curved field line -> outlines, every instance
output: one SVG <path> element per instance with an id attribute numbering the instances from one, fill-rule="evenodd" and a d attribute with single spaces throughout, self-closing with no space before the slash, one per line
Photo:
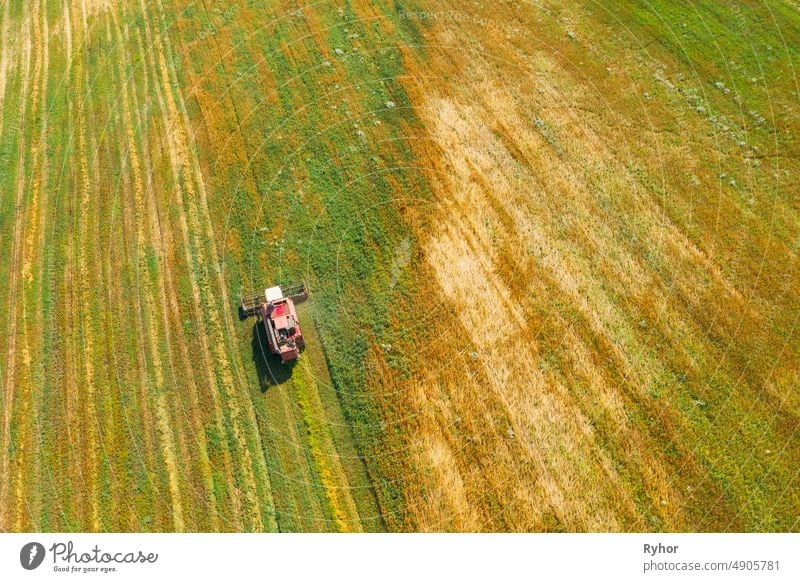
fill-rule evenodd
<path id="1" fill-rule="evenodd" d="M 9 55 L 10 51 L 8 47 L 9 43 L 10 2 L 5 2 L 2 18 L 2 22 L 0 25 L 0 112 L 4 111 L 5 96 L 7 85 L 7 75 L 10 64 Z M 3 132 L 4 116 L 0 114 L 0 136 Z"/>
<path id="2" fill-rule="evenodd" d="M 87 255 L 93 255 L 95 246 L 90 236 L 89 222 L 90 206 L 93 196 L 89 167 L 86 121 L 90 113 L 89 108 L 79 111 L 80 118 L 78 124 L 78 142 L 80 173 L 79 233 L 84 240 L 83 249 L 78 252 L 77 260 L 79 296 L 80 327 L 83 338 L 81 356 L 83 363 L 86 390 L 83 394 L 85 401 L 85 416 L 81 425 L 86 434 L 86 462 L 88 478 L 86 484 L 90 507 L 90 527 L 96 531 L 101 529 L 99 498 L 98 468 L 99 464 L 99 435 L 96 429 L 95 384 L 96 380 L 94 368 L 94 333 L 91 323 L 92 304 L 89 295 L 90 283 L 93 279 L 87 265 Z M 83 69 L 83 83 L 88 84 L 88 73 Z"/>
<path id="3" fill-rule="evenodd" d="M 200 340 L 201 354 L 214 402 L 214 408 L 217 427 L 220 432 L 224 431 L 224 419 L 220 400 L 214 389 L 216 382 L 214 375 L 213 359 L 211 355 L 203 318 L 203 305 L 199 298 L 199 286 L 191 267 L 189 271 L 193 291 L 195 320 L 198 324 L 198 333 Z M 168 85 L 165 92 L 162 88 L 161 84 L 156 82 L 154 88 L 160 107 L 162 117 L 167 135 L 167 141 L 171 141 L 172 118 L 167 113 L 168 108 L 162 93 L 170 91 Z M 145 16 L 144 25 L 148 48 L 146 61 L 151 69 L 153 77 L 158 79 L 159 75 L 155 57 L 152 50 L 153 44 L 148 18 Z M 186 249 L 186 257 L 187 265 L 191 265 L 191 258 L 185 214 L 182 203 L 178 205 L 180 222 L 184 240 L 187 244 Z M 225 459 L 226 475 L 230 491 L 236 491 L 233 482 L 233 467 L 228 450 L 225 450 Z M 237 495 L 232 495 L 233 504 L 234 528 L 239 529 L 241 525 L 238 517 L 241 512 Z M 172 163 L 173 173 L 177 181 L 182 177 L 173 156 Z M 161 73 L 162 84 L 167 84 L 162 68 Z M 146 8 L 142 4 L 142 12 L 146 14 Z"/>
<path id="4" fill-rule="evenodd" d="M 348 480 L 338 457 L 330 452 L 336 450 L 329 427 L 322 419 L 327 419 L 318 391 L 314 373 L 307 358 L 301 361 L 302 379 L 298 373 L 292 382 L 295 388 L 297 399 L 308 435 L 309 446 L 314 462 L 317 466 L 326 497 L 331 507 L 335 526 L 338 531 L 345 532 L 362 531 L 357 508 L 354 500 L 347 487 Z"/>
<path id="5" fill-rule="evenodd" d="M 123 223 L 124 231 L 131 234 L 133 241 L 133 256 L 136 267 L 137 279 L 141 276 L 141 247 L 143 243 L 143 232 L 144 180 L 131 115 L 131 107 L 127 87 L 123 87 L 121 104 L 124 139 L 125 147 L 120 149 L 120 161 L 123 167 L 128 167 L 132 184 L 132 209 L 126 205 Z M 147 464 L 153 471 L 156 465 L 153 429 L 155 428 L 150 410 L 148 369 L 146 355 L 150 352 L 151 357 L 153 350 L 146 349 L 151 338 L 142 314 L 147 313 L 147 292 L 137 285 L 135 292 L 136 332 L 138 339 L 138 347 L 136 351 L 138 362 L 138 396 L 140 411 L 142 415 L 141 425 L 145 438 Z M 111 11 L 111 17 L 115 25 L 116 41 L 120 47 L 124 44 L 124 38 L 117 21 L 115 11 Z M 126 77 L 121 58 L 117 63 L 119 77 L 118 82 L 123 83 Z M 129 302 L 120 296 L 118 302 L 121 313 L 126 313 Z M 152 476 L 148 475 L 150 482 L 155 487 Z"/>
<path id="6" fill-rule="evenodd" d="M 232 305 L 225 283 L 216 245 L 216 240 L 209 211 L 206 191 L 189 119 L 182 93 L 178 88 L 177 99 L 185 126 L 188 132 L 192 168 L 196 177 L 200 196 L 200 208 L 205 234 L 209 242 L 209 248 L 213 266 L 220 266 L 216 271 L 217 289 L 222 301 L 222 305 Z M 265 519 L 268 527 L 272 529 L 278 528 L 274 513 L 274 505 L 260 433 L 257 427 L 257 422 L 254 409 L 249 399 L 242 397 L 243 391 L 239 389 L 239 393 L 247 418 L 250 435 L 254 442 L 255 470 L 263 480 L 270 513 Z M 236 334 L 229 315 L 221 318 L 224 328 L 222 332 L 225 341 L 235 355 L 232 362 L 233 380 L 242 388 L 246 385 L 245 376 L 237 349 Z M 175 87 L 181 86 L 173 69 Z M 172 52 L 168 35 L 166 38 L 167 50 Z"/>
<path id="7" fill-rule="evenodd" d="M 157 422 L 157 433 L 159 437 L 163 459 L 167 471 L 173 521 L 173 526 L 177 532 L 185 529 L 184 515 L 174 450 L 174 436 L 163 396 L 165 389 L 164 367 L 158 342 L 158 331 L 154 327 L 159 318 L 151 282 L 147 272 L 147 259 L 145 253 L 145 244 L 148 239 L 145 226 L 150 224 L 151 213 L 147 212 L 145 191 L 147 187 L 142 173 L 131 113 L 131 103 L 127 94 L 128 86 L 123 87 L 124 101 L 125 132 L 127 136 L 129 154 L 134 172 L 134 208 L 137 277 L 140 290 L 144 298 L 147 343 L 155 377 L 155 388 L 157 395 L 155 399 L 155 411 Z M 124 66 L 129 64 L 127 57 L 118 61 L 121 83 L 124 78 Z M 118 38 L 122 40 L 123 36 L 117 27 Z M 134 110 L 138 113 L 134 94 Z M 124 40 L 128 41 L 128 35 L 124 34 Z"/>
<path id="8" fill-rule="evenodd" d="M 213 345 L 215 364 L 225 393 L 234 436 L 244 460 L 245 493 L 250 513 L 250 529 L 259 530 L 266 524 L 269 529 L 274 529 L 276 525 L 272 509 L 272 495 L 252 407 L 245 401 L 244 417 L 241 408 L 241 392 L 234 387 L 243 385 L 235 380 L 235 376 L 241 377 L 234 364 L 233 369 L 224 346 L 230 346 L 231 331 L 229 318 L 220 317 L 215 297 L 226 295 L 223 285 L 214 292 L 210 286 L 209 274 L 204 272 L 193 291 L 197 301 L 201 297 Z M 172 55 L 169 35 L 165 34 L 153 36 L 168 112 L 167 123 L 171 156 L 176 177 L 181 182 L 176 189 L 193 236 L 190 244 L 183 217 L 181 222 L 187 247 L 193 249 L 196 262 L 205 272 L 209 267 L 203 247 L 207 245 L 214 266 L 219 262 L 206 203 L 204 182 L 193 146 L 193 141 L 174 66 L 167 66 L 167 54 Z M 256 475 L 256 470 L 259 474 L 268 500 L 269 515 L 262 515 Z M 163 8 L 159 2 L 161 30 L 165 30 Z M 251 447 L 254 438 L 257 444 L 255 454 Z M 240 419 L 248 421 L 245 429 Z M 205 235 L 206 242 L 199 237 L 201 233 Z M 223 321 L 227 326 L 227 330 L 223 329 Z M 188 256 L 190 265 L 194 264 Z"/>
<path id="9" fill-rule="evenodd" d="M 167 388 L 166 374 L 172 374 L 172 384 L 176 386 L 169 335 L 169 322 L 166 299 L 162 300 L 160 310 L 158 297 L 165 298 L 163 275 L 158 291 L 154 286 L 149 274 L 145 249 L 148 242 L 156 248 L 164 246 L 160 236 L 160 227 L 155 206 L 154 194 L 149 180 L 145 180 L 142 171 L 142 164 L 146 165 L 147 175 L 152 175 L 146 152 L 144 163 L 139 157 L 133 121 L 135 115 L 138 127 L 143 127 L 136 91 L 132 91 L 129 98 L 125 72 L 131 61 L 126 56 L 118 61 L 119 81 L 124 84 L 123 95 L 123 116 L 128 145 L 128 151 L 134 175 L 134 204 L 136 273 L 138 293 L 144 298 L 144 315 L 143 332 L 147 338 L 147 349 L 152 365 L 155 382 L 154 406 L 157 421 L 156 430 L 167 475 L 171 503 L 172 527 L 177 531 L 185 531 L 186 525 L 176 452 L 175 433 L 165 398 L 165 392 Z M 158 321 L 164 321 L 164 336 L 167 340 L 165 352 L 167 363 L 163 359 L 159 340 Z M 130 36 L 126 28 L 124 32 L 113 14 L 114 24 L 118 40 L 129 44 Z M 201 448 L 205 449 L 205 442 L 200 442 Z M 145 84 L 147 81 L 147 73 L 145 69 Z"/>
<path id="10" fill-rule="evenodd" d="M 47 140 L 48 120 L 47 99 L 47 82 L 49 70 L 49 28 L 43 0 L 36 5 L 33 16 L 37 50 L 37 58 L 33 73 L 37 83 L 32 101 L 41 119 L 39 132 L 32 149 L 31 210 L 30 223 L 32 227 L 27 232 L 23 261 L 23 314 L 25 338 L 25 349 L 23 356 L 31 382 L 24 418 L 29 418 L 34 430 L 29 433 L 26 445 L 28 449 L 27 458 L 33 460 L 33 472 L 36 483 L 40 481 L 41 459 L 39 452 L 39 412 L 35 405 L 39 401 L 42 390 L 41 379 L 44 373 L 41 358 L 32 358 L 31 354 L 41 354 L 42 335 L 38 332 L 44 327 L 41 309 L 27 309 L 25 295 L 32 292 L 35 303 L 42 296 L 43 266 L 39 258 L 43 252 L 48 203 L 47 180 L 48 163 Z M 18 499 L 29 498 L 27 510 L 30 526 L 36 525 L 36 515 L 40 512 L 42 504 L 42 492 L 39 487 L 26 495 L 19 481 L 16 495 Z"/>
<path id="11" fill-rule="evenodd" d="M 17 361 L 18 307 L 24 300 L 24 291 L 19 290 L 24 250 L 24 242 L 26 222 L 25 204 L 24 206 L 26 149 L 20 141 L 17 159 L 17 166 L 14 226 L 12 244 L 8 308 L 7 312 L 9 319 L 7 357 L 4 385 L 4 422 L 2 448 L 2 465 L 0 469 L 0 529 L 5 530 L 10 529 L 8 523 L 8 512 L 10 508 L 8 499 L 11 482 L 9 478 L 10 462 L 10 452 L 14 436 L 11 431 L 17 387 Z M 26 119 L 29 114 L 30 63 L 32 54 L 32 35 L 28 34 L 20 40 L 21 48 L 25 55 L 25 60 L 18 65 L 21 77 L 20 101 L 20 114 L 18 126 L 19 135 L 25 135 Z M 14 526 L 18 525 L 18 515 L 14 515 Z M 30 34 L 30 27 L 24 27 Z M 15 462 L 19 469 L 18 458 Z M 19 507 L 19 503 L 15 502 L 15 507 Z"/>
<path id="12" fill-rule="evenodd" d="M 220 400 L 214 388 L 216 384 L 211 354 L 203 317 L 203 308 L 199 298 L 199 293 L 193 292 L 195 321 L 198 325 L 198 333 L 200 340 L 200 354 L 203 361 L 202 367 L 206 374 L 210 391 L 213 397 L 213 408 L 217 428 L 222 434 L 224 430 L 224 417 Z M 148 63 L 148 75 L 154 77 L 153 90 L 156 94 L 166 134 L 170 132 L 170 123 L 161 83 L 158 82 L 159 74 L 152 48 L 153 44 L 148 19 L 145 18 L 145 33 L 148 49 L 145 53 L 143 45 L 139 46 L 142 57 L 142 63 Z M 233 464 L 229 453 L 226 448 L 224 460 L 227 481 L 230 489 L 234 491 L 233 470 Z M 186 250 L 186 261 L 189 268 L 192 289 L 196 291 L 198 287 L 191 265 L 191 254 L 187 245 Z M 188 240 L 186 220 L 181 204 L 177 204 L 184 241 Z M 239 530 L 238 516 L 240 512 L 236 498 L 234 496 L 234 527 Z M 175 165 L 173 160 L 173 172 L 176 180 L 180 180 L 180 173 L 175 170 Z M 171 140 L 170 135 L 166 135 L 167 141 Z M 146 12 L 144 4 L 141 11 Z"/>
<path id="13" fill-rule="evenodd" d="M 176 292 L 177 282 L 174 276 L 171 261 L 172 253 L 166 248 L 172 244 L 173 234 L 168 220 L 162 221 L 158 213 L 158 206 L 152 182 L 148 181 L 146 186 L 148 217 L 153 242 L 162 260 L 158 272 L 158 292 L 160 296 L 161 312 L 167 349 L 166 356 L 174 387 L 181 386 L 189 395 L 189 403 L 190 409 L 186 420 L 192 427 L 192 435 L 178 433 L 178 437 L 185 441 L 189 439 L 193 440 L 193 448 L 198 451 L 201 476 L 205 487 L 205 502 L 208 507 L 212 529 L 219 530 L 219 516 L 214 497 L 212 470 L 208 454 L 208 445 L 203 424 L 201 409 L 198 397 L 198 388 L 191 365 L 191 358 L 185 341 L 174 341 L 170 323 L 174 321 L 177 337 L 181 332 L 177 316 L 180 312 Z M 150 70 L 144 66 L 146 62 L 142 37 L 137 29 L 136 44 L 140 55 L 145 91 L 148 95 Z M 180 350 L 178 361 L 184 364 L 183 384 L 179 383 L 175 360 L 174 349 Z M 148 177 L 153 175 L 149 151 L 145 148 L 143 154 L 143 161 Z M 133 97 L 138 126 L 142 127 L 142 121 L 135 93 Z M 225 462 L 229 478 L 231 474 L 230 459 L 226 457 Z"/>

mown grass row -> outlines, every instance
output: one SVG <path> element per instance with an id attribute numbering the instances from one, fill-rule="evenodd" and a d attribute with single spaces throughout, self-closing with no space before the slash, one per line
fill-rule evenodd
<path id="1" fill-rule="evenodd" d="M 156 254 L 154 232 L 176 232 L 181 212 L 169 199 L 175 183 L 164 147 L 164 125 L 158 114 L 160 80 L 152 53 L 140 53 L 139 47 L 152 29 L 161 34 L 161 22 L 155 2 L 145 18 L 139 5 L 117 5 L 117 16 L 108 11 L 90 14 L 88 29 L 68 17 L 62 3 L 45 3 L 54 47 L 68 46 L 65 30 L 72 31 L 73 53 L 51 48 L 47 70 L 46 143 L 37 143 L 45 114 L 40 108 L 20 119 L 21 106 L 3 108 L 4 126 L 0 142 L 4 158 L 0 210 L 4 233 L 1 245 L 10 245 L 18 209 L 26 230 L 38 228 L 30 186 L 21 206 L 15 204 L 17 178 L 32 186 L 40 179 L 44 232 L 33 238 L 34 260 L 31 281 L 12 288 L 2 286 L 6 306 L 12 292 L 24 298 L 26 318 L 20 308 L 1 320 L 6 329 L 11 316 L 18 320 L 17 346 L 26 336 L 34 355 L 30 379 L 2 409 L 11 412 L 11 440 L 7 444 L 14 479 L 5 484 L 10 505 L 21 483 L 30 494 L 20 518 L 25 529 L 72 530 L 89 529 L 134 530 L 275 528 L 265 472 L 257 471 L 261 442 L 240 417 L 256 477 L 256 499 L 239 503 L 250 483 L 244 456 L 231 464 L 229 453 L 243 446 L 233 438 L 236 405 L 221 397 L 223 433 L 211 444 L 216 480 L 204 478 L 206 439 L 194 427 L 213 423 L 213 393 L 224 383 L 216 369 L 207 384 L 202 368 L 181 355 L 182 342 L 197 342 L 199 329 L 208 329 L 206 320 L 192 316 L 190 282 L 214 267 L 210 265 L 184 265 L 179 253 Z M 169 266 L 179 283 L 177 313 L 158 298 L 159 287 Z M 15 53 L 5 103 L 23 104 L 20 52 Z M 156 192 L 153 203 L 133 196 L 142 175 L 137 175 L 134 158 Z M 16 35 L 24 32 L 25 3 L 16 2 L 10 11 Z M 164 222 L 155 225 L 143 212 L 152 203 Z M 23 167 L 16 168 L 19 151 L 34 144 Z M 9 281 L 12 263 L 5 262 L 0 276 Z M 254 505 L 259 505 L 263 523 L 253 523 Z M 19 527 L 13 515 L 2 527 Z M 184 523 L 177 518 L 178 505 L 183 505 Z M 196 233 L 201 245 L 209 245 L 202 232 Z M 44 165 L 32 153 L 44 154 Z M 11 382 L 23 382 L 22 371 Z M 81 198 L 88 187 L 88 205 Z M 43 49 L 34 45 L 35 59 Z"/>
<path id="2" fill-rule="evenodd" d="M 345 2 L 340 9 L 322 5 L 296 14 L 280 3 L 266 10 L 235 4 L 210 15 L 197 6 L 187 9 L 183 42 L 208 34 L 187 59 L 195 72 L 185 80 L 201 94 L 194 117 L 221 124 L 202 137 L 214 186 L 212 196 L 217 231 L 226 239 L 225 265 L 232 297 L 273 282 L 306 278 L 313 292 L 308 309 L 321 339 L 344 421 L 370 474 L 369 481 L 352 484 L 362 499 L 359 505 L 369 528 L 387 526 L 362 494 L 372 483 L 376 488 L 381 514 L 391 521 L 402 518 L 401 476 L 387 473 L 387 465 L 378 460 L 388 441 L 381 428 L 382 414 L 366 383 L 365 364 L 370 346 L 380 342 L 391 314 L 390 264 L 408 230 L 398 210 L 397 199 L 425 197 L 424 185 L 411 179 L 402 168 L 415 165 L 414 157 L 401 139 L 407 126 L 417 123 L 402 85 L 403 55 L 398 46 L 407 43 L 393 7 L 385 5 L 377 16 L 360 13 L 358 7 Z M 303 446 L 313 449 L 315 436 L 302 434 L 319 419 L 306 419 L 306 427 L 280 427 L 281 414 L 268 408 L 259 413 L 263 420 L 268 459 L 274 456 L 271 448 L 300 434 Z M 287 504 L 280 527 L 293 530 L 298 524 L 291 514 L 316 511 L 309 500 Z M 273 457 L 271 473 L 280 490 L 291 491 L 285 462 Z M 312 461 L 307 477 L 318 483 L 325 478 Z M 239 345 L 245 350 L 252 341 L 248 324 Z M 319 517 L 331 521 L 337 513 L 328 505 Z M 254 390 L 254 405 L 261 411 L 263 396 Z M 214 95 L 226 95 L 219 107 L 210 103 Z M 321 395 L 327 394 L 324 377 L 316 383 Z M 353 458 L 341 460 L 356 467 L 363 461 Z M 295 389 L 302 392 L 300 377 Z"/>

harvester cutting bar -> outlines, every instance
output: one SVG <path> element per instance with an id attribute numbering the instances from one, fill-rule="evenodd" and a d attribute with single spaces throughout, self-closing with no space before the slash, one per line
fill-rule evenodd
<path id="1" fill-rule="evenodd" d="M 242 298 L 241 303 L 241 312 L 247 317 L 257 314 L 261 306 L 265 301 L 265 295 L 263 292 L 256 295 L 247 296 Z"/>
<path id="2" fill-rule="evenodd" d="M 284 296 L 292 299 L 295 303 L 299 303 L 307 299 L 309 294 L 307 285 L 303 282 L 299 282 L 286 285 L 282 285 L 280 286 Z"/>
<path id="3" fill-rule="evenodd" d="M 270 298 L 265 291 L 254 295 L 242 297 L 240 306 L 242 314 L 246 317 L 258 314 L 263 304 L 279 297 Z M 282 297 L 292 299 L 295 303 L 299 303 L 308 298 L 308 289 L 304 281 L 285 285 L 278 286 Z M 271 288 L 270 291 L 276 288 Z"/>

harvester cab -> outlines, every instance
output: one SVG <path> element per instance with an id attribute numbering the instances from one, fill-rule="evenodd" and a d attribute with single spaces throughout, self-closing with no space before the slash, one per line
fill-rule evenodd
<path id="1" fill-rule="evenodd" d="M 304 340 L 297 315 L 295 304 L 303 301 L 308 298 L 308 289 L 304 282 L 288 285 L 276 286 L 265 289 L 262 293 L 242 298 L 240 308 L 243 318 L 258 316 L 263 324 L 270 352 L 280 357 L 282 364 L 296 359 L 305 347 Z"/>

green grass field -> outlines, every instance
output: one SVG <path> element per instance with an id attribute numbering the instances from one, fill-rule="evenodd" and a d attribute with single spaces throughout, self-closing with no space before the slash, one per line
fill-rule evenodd
<path id="1" fill-rule="evenodd" d="M 0 7 L 0 257 L 0 531 L 797 531 L 800 510 L 797 482 L 800 463 L 800 240 L 798 132 L 800 16 L 792 2 L 516 2 L 475 4 L 357 0 L 303 5 L 287 1 L 80 0 L 9 0 Z M 258 324 L 237 318 L 238 298 L 273 284 L 303 279 L 312 295 L 299 309 L 308 349 L 291 369 L 267 357 Z"/>

